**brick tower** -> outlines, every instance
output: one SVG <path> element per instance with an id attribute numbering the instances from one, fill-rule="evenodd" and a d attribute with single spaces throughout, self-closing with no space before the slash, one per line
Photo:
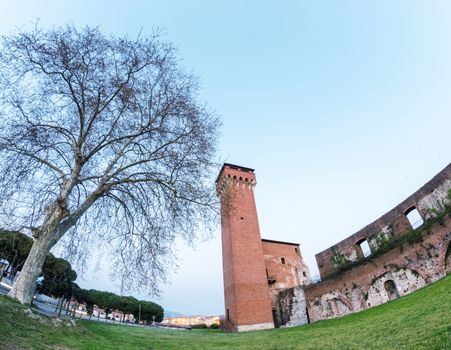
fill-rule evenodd
<path id="1" fill-rule="evenodd" d="M 223 267 L 225 310 L 225 322 L 228 329 L 234 331 L 244 331 L 274 328 L 272 309 L 259 226 L 253 190 L 256 181 L 253 169 L 225 163 L 222 168 L 216 181 L 217 193 L 221 203 L 221 216 Z"/>

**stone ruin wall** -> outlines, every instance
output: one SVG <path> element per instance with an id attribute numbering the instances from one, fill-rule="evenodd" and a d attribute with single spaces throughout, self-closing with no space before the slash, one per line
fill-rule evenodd
<path id="1" fill-rule="evenodd" d="M 290 291 L 294 287 L 300 285 L 306 285 L 311 283 L 311 278 L 309 269 L 302 257 L 299 244 L 262 239 L 262 241 L 269 291 L 271 297 L 274 323 L 276 327 L 287 324 L 287 315 L 292 310 L 281 310 L 279 307 L 279 295 L 286 290 Z M 292 294 L 289 292 L 284 295 L 284 303 L 288 306 L 294 303 L 295 304 L 293 312 L 298 312 L 303 309 L 305 315 L 305 302 L 303 306 L 300 305 L 304 299 L 304 291 L 301 289 Z M 302 322 L 301 318 L 306 315 L 296 316 L 297 320 L 290 323 L 297 322 Z"/>
<path id="2" fill-rule="evenodd" d="M 337 272 L 338 268 L 333 259 L 335 252 L 339 252 L 345 256 L 347 260 L 354 261 L 358 258 L 361 253 L 356 244 L 362 240 L 366 240 L 372 250 L 377 249 L 377 239 L 383 236 L 389 239 L 396 235 L 404 234 L 412 228 L 405 214 L 412 209 L 416 208 L 423 219 L 429 218 L 431 214 L 428 209 L 431 208 L 438 210 L 441 202 L 446 199 L 448 190 L 451 188 L 451 164 L 450 164 L 425 185 L 393 209 L 375 221 L 364 228 L 333 246 L 317 254 L 316 259 L 321 277 L 323 279 Z"/>
<path id="3" fill-rule="evenodd" d="M 293 288 L 287 289 L 279 293 L 278 318 L 279 324 L 286 327 L 302 325 L 309 323 L 310 321 L 306 311 L 307 307 L 304 290 L 303 286 L 298 286 Z"/>
<path id="4" fill-rule="evenodd" d="M 279 312 L 282 316 L 282 323 L 288 326 L 337 317 L 369 308 L 410 293 L 441 278 L 450 272 L 451 258 L 450 250 L 451 230 L 451 218 L 446 214 L 442 222 L 433 224 L 429 229 L 425 230 L 420 241 L 405 242 L 383 253 L 377 253 L 378 244 L 411 232 L 411 225 L 405 215 L 415 207 L 424 220 L 435 215 L 434 210 L 441 211 L 444 203 L 449 203 L 448 192 L 451 188 L 451 163 L 430 181 L 400 204 L 377 220 L 351 236 L 320 253 L 316 257 L 322 280 L 321 282 L 305 287 L 300 286 L 282 291 L 279 295 Z M 364 240 L 367 241 L 374 255 L 361 260 L 362 251 L 358 244 Z M 336 256 L 356 264 L 341 271 Z"/>
<path id="5" fill-rule="evenodd" d="M 386 253 L 368 260 L 357 266 L 304 289 L 310 320 L 314 321 L 337 317 L 350 313 L 360 311 L 373 306 L 379 305 L 394 298 L 384 285 L 387 281 L 393 281 L 397 296 L 402 296 L 408 294 L 445 276 L 447 267 L 445 259 L 447 250 L 451 237 L 451 220 L 448 216 L 445 220 L 445 225 L 435 224 L 431 229 L 431 233 L 426 233 L 422 242 L 412 244 L 407 242 L 398 248 L 394 248 Z"/>

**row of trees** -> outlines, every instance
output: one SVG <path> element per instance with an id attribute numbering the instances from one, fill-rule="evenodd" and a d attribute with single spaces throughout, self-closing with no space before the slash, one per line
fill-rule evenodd
<path id="1" fill-rule="evenodd" d="M 123 321 L 126 314 L 133 314 L 135 319 L 149 323 L 153 321 L 161 322 L 164 316 L 164 309 L 159 305 L 152 302 L 139 300 L 131 296 L 120 296 L 110 292 L 101 291 L 92 289 L 88 290 L 80 288 L 76 285 L 74 285 L 73 292 L 73 298 L 79 303 L 86 304 L 88 314 L 92 315 L 94 305 L 96 305 L 104 310 L 107 315 L 114 310 L 120 311 L 123 315 L 122 320 Z"/>
<path id="2" fill-rule="evenodd" d="M 19 271 L 20 271 L 27 257 L 33 243 L 31 238 L 19 232 L 11 231 L 0 230 L 0 258 L 7 260 L 9 264 L 7 268 L 11 273 L 15 275 Z"/>
<path id="3" fill-rule="evenodd" d="M 72 268 L 70 263 L 64 259 L 55 257 L 53 254 L 49 253 L 44 263 L 41 276 L 37 283 L 37 291 L 43 294 L 59 298 L 61 306 L 64 300 L 71 300 L 72 297 L 80 304 L 86 304 L 88 313 L 92 314 L 94 304 L 103 309 L 107 314 L 116 309 L 124 314 L 133 314 L 136 320 L 140 319 L 147 322 L 155 321 L 160 322 L 163 318 L 163 309 L 160 305 L 147 301 L 141 301 L 131 296 L 120 296 L 110 292 L 83 289 L 73 282 L 77 279 L 77 274 Z M 20 232 L 0 230 L 0 258 L 7 260 L 10 265 L 6 268 L 13 275 L 20 271 L 30 251 L 33 241 L 31 238 Z"/>

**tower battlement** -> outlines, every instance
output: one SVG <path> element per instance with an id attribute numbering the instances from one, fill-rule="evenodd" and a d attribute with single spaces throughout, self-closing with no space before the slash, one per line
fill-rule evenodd
<path id="1" fill-rule="evenodd" d="M 232 185 L 243 188 L 253 190 L 256 184 L 256 178 L 254 173 L 254 169 L 249 168 L 231 164 L 225 162 L 216 180 L 216 188 L 218 197 L 221 198 L 223 194 L 227 192 L 226 190 L 228 186 Z"/>

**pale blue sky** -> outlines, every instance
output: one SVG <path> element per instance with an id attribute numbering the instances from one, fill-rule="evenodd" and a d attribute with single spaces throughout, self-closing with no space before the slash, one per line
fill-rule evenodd
<path id="1" fill-rule="evenodd" d="M 0 34 L 4 35 L 16 27 L 28 26 L 39 17 L 43 27 L 65 24 L 99 26 L 102 31 L 135 36 L 141 29 L 146 35 L 156 28 L 164 28 L 166 39 L 176 44 L 183 65 L 200 77 L 202 88 L 200 95 L 225 121 L 220 142 L 220 159 L 256 169 L 258 183 L 256 194 L 262 236 L 266 238 L 299 242 L 304 256 L 312 271 L 316 271 L 315 254 L 358 230 L 390 209 L 421 186 L 449 163 L 451 154 L 451 1 L 132 1 L 0 1 Z M 199 244 L 196 252 L 180 245 L 179 273 L 171 277 L 172 285 L 165 287 L 163 297 L 158 301 L 166 308 L 189 314 L 223 314 L 222 267 L 218 227 L 215 239 L 208 243 Z M 98 274 L 96 278 L 88 276 L 79 283 L 86 288 L 113 289 L 107 280 Z"/>

